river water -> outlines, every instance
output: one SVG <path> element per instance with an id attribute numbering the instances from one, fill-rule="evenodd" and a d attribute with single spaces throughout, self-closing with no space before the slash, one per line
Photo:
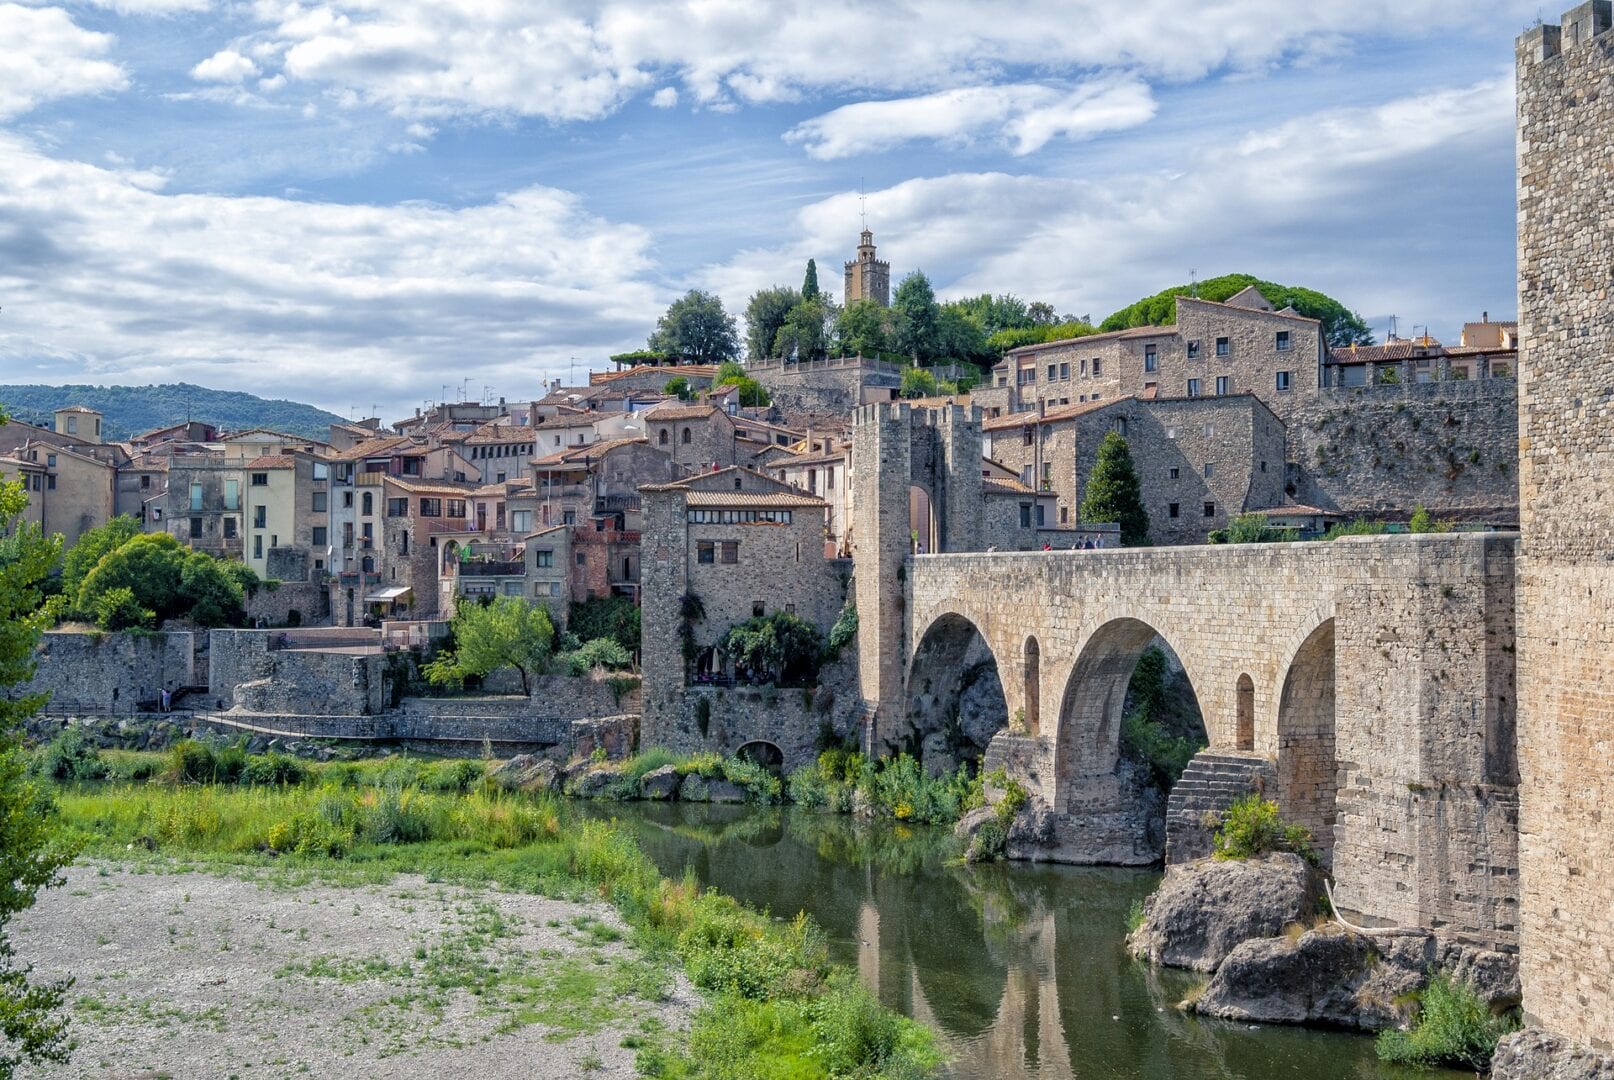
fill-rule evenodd
<path id="1" fill-rule="evenodd" d="M 634 827 L 648 853 L 668 877 L 692 871 L 700 882 L 781 917 L 805 910 L 827 930 L 833 960 L 855 967 L 884 1002 L 940 1032 L 952 1059 L 951 1076 L 985 1080 L 1096 1078 L 1303 1080 L 1448 1080 L 1465 1074 L 1392 1068 L 1376 1062 L 1372 1039 L 1361 1035 L 1202 1020 L 1174 1008 L 1199 980 L 1194 974 L 1150 968 L 1127 957 L 1123 945 L 1127 912 L 1134 899 L 1148 895 L 1159 874 L 1133 870 L 1007 865 L 971 868 L 956 865 L 956 850 L 945 830 L 854 820 L 787 809 L 628 802 L 595 809 Z"/>

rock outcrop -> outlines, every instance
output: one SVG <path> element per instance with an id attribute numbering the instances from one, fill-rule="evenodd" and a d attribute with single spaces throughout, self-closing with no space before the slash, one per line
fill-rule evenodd
<path id="1" fill-rule="evenodd" d="M 1293 854 L 1272 854 L 1259 859 L 1218 861 L 1209 859 L 1168 867 L 1163 881 L 1144 906 L 1145 920 L 1127 939 L 1133 954 L 1155 963 L 1213 973 L 1238 946 L 1253 939 L 1272 938 L 1293 924 L 1310 922 L 1316 916 L 1320 885 L 1316 872 Z"/>
<path id="2" fill-rule="evenodd" d="M 527 754 L 513 757 L 502 763 L 489 774 L 491 778 L 507 789 L 534 792 L 559 789 L 562 770 L 554 760 L 534 754 Z"/>
<path id="3" fill-rule="evenodd" d="M 1193 1007 L 1201 1014 L 1232 1020 L 1303 1024 L 1309 1023 L 1374 1030 L 1397 1026 L 1408 1020 L 1413 996 L 1427 985 L 1431 972 L 1442 971 L 1466 985 L 1496 1010 L 1517 1006 L 1520 990 L 1516 957 L 1444 941 L 1428 931 L 1395 931 L 1383 934 L 1360 934 L 1334 922 L 1301 934 L 1247 941 L 1231 951 Z"/>
<path id="4" fill-rule="evenodd" d="M 676 765 L 665 765 L 646 774 L 640 779 L 640 794 L 643 799 L 662 801 L 672 799 L 677 795 L 681 780 Z"/>
<path id="5" fill-rule="evenodd" d="M 1547 1032 L 1528 1028 L 1503 1037 L 1492 1060 L 1492 1080 L 1614 1080 L 1614 1057 L 1600 1055 Z"/>

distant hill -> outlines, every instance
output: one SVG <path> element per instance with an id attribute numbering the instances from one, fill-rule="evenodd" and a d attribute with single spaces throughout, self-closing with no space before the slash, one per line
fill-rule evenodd
<path id="1" fill-rule="evenodd" d="M 138 386 L 49 385 L 0 385 L 0 404 L 17 419 L 50 425 L 55 409 L 79 404 L 102 412 L 105 438 L 113 441 L 188 418 L 213 424 L 224 431 L 264 428 L 321 439 L 328 437 L 328 425 L 345 419 L 307 404 L 279 399 L 265 399 L 243 392 L 215 390 L 186 383 Z"/>

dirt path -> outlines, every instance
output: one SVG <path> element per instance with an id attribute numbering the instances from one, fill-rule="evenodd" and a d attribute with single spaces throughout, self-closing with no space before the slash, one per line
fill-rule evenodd
<path id="1" fill-rule="evenodd" d="M 678 969 L 646 959 L 630 946 L 622 923 L 608 907 L 432 884 L 416 876 L 400 876 L 385 885 L 279 884 L 162 867 L 74 866 L 64 887 L 50 891 L 14 924 L 18 952 L 44 979 L 72 973 L 72 1032 L 78 1046 L 69 1064 L 25 1073 L 37 1077 L 215 1078 L 272 1076 L 546 1078 L 633 1077 L 634 1047 L 683 1026 L 698 1000 Z"/>

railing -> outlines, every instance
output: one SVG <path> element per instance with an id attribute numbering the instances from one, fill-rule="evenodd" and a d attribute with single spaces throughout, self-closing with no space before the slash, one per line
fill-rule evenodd
<path id="1" fill-rule="evenodd" d="M 596 512 L 603 512 L 623 510 L 638 510 L 640 506 L 640 496 L 636 494 L 613 494 L 597 498 L 595 502 Z"/>
<path id="2" fill-rule="evenodd" d="M 460 577 L 491 577 L 524 576 L 526 568 L 524 562 L 514 561 L 470 561 L 457 564 L 457 572 Z"/>

